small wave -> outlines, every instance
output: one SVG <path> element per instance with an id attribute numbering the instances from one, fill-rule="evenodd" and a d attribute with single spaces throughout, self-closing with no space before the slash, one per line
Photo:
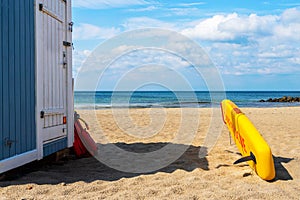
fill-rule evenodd
<path id="1" fill-rule="evenodd" d="M 214 104 L 210 102 L 204 102 L 200 101 L 202 102 L 174 102 L 154 103 L 143 103 L 123 104 L 75 104 L 75 109 L 79 109 L 83 110 L 86 109 L 88 110 L 95 109 L 99 110 L 100 109 L 122 108 L 192 108 L 205 107 L 209 107 Z"/>

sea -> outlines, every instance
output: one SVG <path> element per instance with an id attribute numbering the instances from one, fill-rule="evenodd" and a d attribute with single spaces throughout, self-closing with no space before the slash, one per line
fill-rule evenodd
<path id="1" fill-rule="evenodd" d="M 299 102 L 290 103 L 282 102 L 284 103 L 274 102 L 258 102 L 261 100 L 266 100 L 270 98 L 280 98 L 284 96 L 300 97 L 300 91 L 233 91 L 219 92 L 197 91 L 136 91 L 132 92 L 126 91 L 90 91 L 92 92 L 84 91 L 75 91 L 74 96 L 74 103 L 75 109 L 99 109 L 122 108 L 202 108 L 217 107 L 223 99 L 229 99 L 236 103 L 240 107 L 285 107 L 300 106 Z"/>

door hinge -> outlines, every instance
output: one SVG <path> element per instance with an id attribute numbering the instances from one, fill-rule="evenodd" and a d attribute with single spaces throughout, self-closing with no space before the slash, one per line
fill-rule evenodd
<path id="1" fill-rule="evenodd" d="M 71 43 L 66 41 L 63 41 L 63 45 L 69 47 L 71 46 Z"/>
<path id="2" fill-rule="evenodd" d="M 45 113 L 46 112 L 42 111 L 40 113 L 40 118 L 44 119 L 43 118 L 45 117 Z"/>
<path id="3" fill-rule="evenodd" d="M 67 62 L 66 52 L 64 50 L 63 55 L 63 67 L 66 68 Z"/>
<path id="4" fill-rule="evenodd" d="M 43 11 L 43 4 L 41 2 L 39 5 L 39 10 L 42 11 Z"/>
<path id="5" fill-rule="evenodd" d="M 68 26 L 69 24 L 69 31 L 72 32 L 73 32 L 73 27 L 74 23 L 73 22 L 69 22 Z"/>

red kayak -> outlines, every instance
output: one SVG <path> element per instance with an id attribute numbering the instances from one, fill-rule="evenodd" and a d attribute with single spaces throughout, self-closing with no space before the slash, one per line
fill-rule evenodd
<path id="1" fill-rule="evenodd" d="M 74 141 L 73 146 L 76 157 L 80 157 L 95 156 L 97 153 L 97 145 L 90 135 L 87 131 L 89 129 L 88 125 L 84 120 L 80 118 L 79 114 L 76 113 L 78 112 L 75 112 L 74 117 Z M 86 128 L 83 128 L 81 123 L 80 122 L 81 120 L 84 124 Z"/>

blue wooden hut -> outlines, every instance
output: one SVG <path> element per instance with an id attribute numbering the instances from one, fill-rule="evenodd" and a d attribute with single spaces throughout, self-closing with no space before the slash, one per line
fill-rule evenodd
<path id="1" fill-rule="evenodd" d="M 72 43 L 71 0 L 0 0 L 0 173 L 7 171 L 35 160 L 39 160 L 48 155 L 73 145 L 73 100 L 72 77 Z"/>

